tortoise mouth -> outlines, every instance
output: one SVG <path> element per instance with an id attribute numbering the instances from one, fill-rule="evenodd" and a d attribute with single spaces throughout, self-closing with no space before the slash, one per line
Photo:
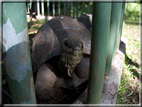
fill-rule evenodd
<path id="1" fill-rule="evenodd" d="M 67 57 L 78 57 L 79 55 L 72 52 L 71 52 L 66 55 L 70 55 Z"/>
<path id="2" fill-rule="evenodd" d="M 68 53 L 62 53 L 61 55 L 62 59 L 67 59 L 71 60 L 80 59 L 82 58 L 82 54 L 76 54 L 72 52 Z"/>

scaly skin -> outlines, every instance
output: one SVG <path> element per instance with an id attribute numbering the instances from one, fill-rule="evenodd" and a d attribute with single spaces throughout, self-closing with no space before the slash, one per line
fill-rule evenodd
<path id="1" fill-rule="evenodd" d="M 80 39 L 74 38 L 67 38 L 64 40 L 63 41 L 61 45 L 60 58 L 59 63 L 59 67 L 61 71 L 65 74 L 70 77 L 72 77 L 72 75 L 77 65 L 81 60 L 83 55 L 83 45 L 82 41 L 78 40 Z"/>
<path id="2" fill-rule="evenodd" d="M 83 57 L 83 42 L 76 38 L 67 38 L 62 42 L 61 46 L 60 57 L 58 64 L 60 70 L 57 69 L 56 70 L 54 65 L 50 64 L 50 62 L 46 63 L 43 64 L 39 69 L 37 73 L 36 78 L 35 88 L 36 94 L 39 99 L 48 99 L 49 101 L 49 103 L 57 103 L 59 102 L 55 100 L 58 99 L 60 99 L 64 95 L 60 87 L 67 88 L 72 87 L 76 87 L 80 85 L 80 84 L 84 82 L 88 79 L 88 75 L 89 69 L 88 70 L 89 62 L 89 57 Z M 59 75 L 54 72 L 60 72 L 60 75 Z M 68 79 L 65 78 L 68 77 L 72 77 Z M 62 75 L 61 77 L 59 76 Z M 87 66 L 86 64 L 87 62 Z"/>

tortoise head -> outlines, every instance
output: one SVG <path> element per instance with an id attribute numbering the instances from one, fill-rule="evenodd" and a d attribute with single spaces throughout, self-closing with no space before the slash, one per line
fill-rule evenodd
<path id="1" fill-rule="evenodd" d="M 83 43 L 80 39 L 76 38 L 67 38 L 65 39 L 64 39 L 61 45 L 60 52 L 60 57 L 59 66 L 60 70 L 69 76 L 72 77 L 71 74 L 72 76 L 73 71 L 74 71 L 77 64 L 81 61 L 83 54 Z"/>

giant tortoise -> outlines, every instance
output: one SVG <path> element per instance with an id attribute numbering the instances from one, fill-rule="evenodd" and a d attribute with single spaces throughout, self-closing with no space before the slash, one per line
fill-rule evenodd
<path id="1" fill-rule="evenodd" d="M 32 59 L 33 69 L 35 77 L 35 88 L 36 94 L 39 99 L 46 99 L 50 100 L 56 98 L 60 99 L 60 98 L 62 94 L 61 88 L 77 87 L 78 86 L 82 83 L 88 79 L 89 69 L 90 51 L 91 39 L 91 35 L 87 28 L 80 22 L 72 18 L 65 16 L 58 16 L 42 25 L 39 29 L 34 39 L 32 49 Z"/>

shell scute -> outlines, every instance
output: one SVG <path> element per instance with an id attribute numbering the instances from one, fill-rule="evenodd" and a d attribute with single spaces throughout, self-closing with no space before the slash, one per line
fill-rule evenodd
<path id="1" fill-rule="evenodd" d="M 34 73 L 40 66 L 40 65 L 49 59 L 60 54 L 60 45 L 65 38 L 69 37 L 73 37 L 78 38 L 83 42 L 84 46 L 84 53 L 86 54 L 90 54 L 91 36 L 90 32 L 87 29 L 84 25 L 76 20 L 66 16 L 58 16 L 47 22 L 40 27 L 36 35 L 33 43 L 32 52 L 33 52 L 32 57 L 34 57 L 34 60 L 37 60 L 33 63 L 37 66 L 34 66 Z M 35 63 L 36 61 L 36 65 Z"/>

